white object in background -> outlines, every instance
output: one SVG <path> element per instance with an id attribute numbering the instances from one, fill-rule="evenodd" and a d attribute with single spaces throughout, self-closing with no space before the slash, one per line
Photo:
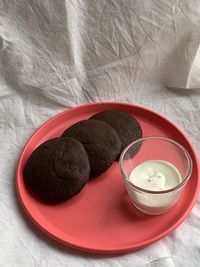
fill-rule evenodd
<path id="1" fill-rule="evenodd" d="M 187 84 L 186 88 L 189 89 L 189 88 L 194 89 L 200 89 L 200 46 L 199 46 L 196 53 L 193 63 L 191 67 L 191 69 L 188 76 Z"/>
<path id="2" fill-rule="evenodd" d="M 166 87 L 176 89 L 200 89 L 200 38 L 199 29 L 193 32 L 185 35 L 181 42 L 177 46 L 171 53 L 168 58 L 168 61 L 165 76 L 165 83 Z"/>

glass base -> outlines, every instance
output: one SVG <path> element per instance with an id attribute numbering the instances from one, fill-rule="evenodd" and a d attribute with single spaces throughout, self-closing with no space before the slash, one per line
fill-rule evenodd
<path id="1" fill-rule="evenodd" d="M 154 215 L 154 216 L 163 214 L 169 211 L 174 205 L 171 206 L 166 208 L 167 207 L 163 208 L 159 208 L 145 207 L 140 207 L 138 206 L 130 200 L 134 207 L 144 214 L 149 215 Z"/>

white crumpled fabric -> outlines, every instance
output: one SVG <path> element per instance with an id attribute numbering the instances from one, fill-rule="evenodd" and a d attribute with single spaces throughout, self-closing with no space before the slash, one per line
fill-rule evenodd
<path id="1" fill-rule="evenodd" d="M 66 248 L 49 239 L 42 233 L 27 219 L 18 203 L 15 191 L 15 169 L 19 155 L 27 139 L 43 122 L 64 109 L 87 102 L 104 101 L 120 101 L 134 103 L 153 109 L 171 120 L 184 130 L 195 146 L 198 152 L 200 151 L 200 91 L 192 89 L 200 88 L 199 62 L 200 24 L 200 0 L 194 0 L 77 0 L 0 0 L 0 266 L 6 267 L 19 266 L 48 266 L 52 267 L 107 266 L 140 266 L 191 267 L 200 265 L 200 204 L 199 199 L 190 215 L 178 229 L 162 240 L 139 251 L 117 256 L 92 255 Z M 190 90 L 180 90 L 185 88 Z"/>

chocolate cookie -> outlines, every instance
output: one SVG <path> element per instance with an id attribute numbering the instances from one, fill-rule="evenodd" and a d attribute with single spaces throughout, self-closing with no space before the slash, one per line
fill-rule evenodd
<path id="1" fill-rule="evenodd" d="M 116 131 L 120 138 L 121 142 L 121 151 L 130 143 L 142 137 L 142 130 L 140 125 L 136 119 L 127 112 L 119 110 L 107 110 L 95 114 L 89 119 L 103 121 L 107 123 L 113 127 Z"/>
<path id="2" fill-rule="evenodd" d="M 45 202 L 54 203 L 58 203 L 68 199 L 78 194 L 87 182 L 90 175 L 90 168 L 88 156 L 82 144 L 78 140 L 68 137 L 66 138 L 57 138 L 47 141 L 34 150 L 28 160 L 24 170 L 24 180 L 26 185 L 31 192 Z"/>
<path id="3" fill-rule="evenodd" d="M 73 125 L 63 132 L 63 136 L 69 136 L 75 138 L 81 142 L 84 146 L 88 154 L 90 163 L 91 171 L 90 177 L 93 178 L 100 175 L 108 169 L 111 165 L 118 155 L 121 148 L 121 143 L 119 137 L 114 129 L 110 125 L 105 122 L 96 120 L 85 120 L 77 123 Z"/>

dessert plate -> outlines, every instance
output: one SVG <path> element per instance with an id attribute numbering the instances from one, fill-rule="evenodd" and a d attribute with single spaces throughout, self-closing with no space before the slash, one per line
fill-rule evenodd
<path id="1" fill-rule="evenodd" d="M 68 110 L 61 113 L 49 120 L 34 133 L 25 146 L 19 160 L 16 173 L 16 185 L 19 198 L 24 209 L 29 218 L 45 233 L 50 237 L 68 246 L 87 251 L 99 253 L 119 253 L 126 252 L 144 247 L 162 238 L 170 233 L 178 226 L 182 223 L 191 210 L 197 198 L 200 185 L 199 178 L 199 166 L 196 154 L 190 142 L 184 134 L 172 123 L 160 115 L 145 108 L 125 103 L 109 102 L 82 105 Z M 43 142 L 51 138 L 61 135 L 64 130 L 71 125 L 81 120 L 86 119 L 98 112 L 109 109 L 117 109 L 126 111 L 132 114 L 139 122 L 143 130 L 143 136 L 164 136 L 175 140 L 185 146 L 191 155 L 193 162 L 193 173 L 188 183 L 185 188 L 181 198 L 178 202 L 168 213 L 158 216 L 151 216 L 145 215 L 135 209 L 129 200 L 126 192 L 117 161 L 113 163 L 109 170 L 102 175 L 89 182 L 78 195 L 69 200 L 57 205 L 47 205 L 40 202 L 31 196 L 24 185 L 23 176 L 23 168 L 28 158 L 34 149 Z"/>

